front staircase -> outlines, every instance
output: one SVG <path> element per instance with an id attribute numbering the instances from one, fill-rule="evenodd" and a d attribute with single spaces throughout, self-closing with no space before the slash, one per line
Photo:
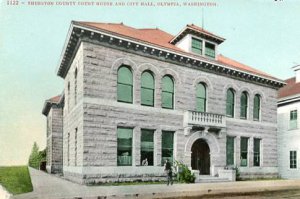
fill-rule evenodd
<path id="1" fill-rule="evenodd" d="M 195 183 L 212 183 L 225 182 L 229 182 L 231 181 L 227 178 L 223 178 L 207 175 L 195 175 L 196 179 L 195 178 Z"/>

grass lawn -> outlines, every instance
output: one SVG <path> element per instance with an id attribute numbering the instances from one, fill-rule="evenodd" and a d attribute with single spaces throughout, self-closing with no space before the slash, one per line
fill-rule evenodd
<path id="1" fill-rule="evenodd" d="M 15 194 L 19 194 L 29 192 L 31 192 L 33 189 L 32 185 L 31 180 L 27 166 L 11 166 L 7 167 L 0 167 L 0 184 L 4 187 L 11 193 L 15 195 Z"/>

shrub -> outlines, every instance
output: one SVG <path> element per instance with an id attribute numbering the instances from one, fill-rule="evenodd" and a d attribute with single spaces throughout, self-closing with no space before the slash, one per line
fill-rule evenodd
<path id="1" fill-rule="evenodd" d="M 195 181 L 195 176 L 187 166 L 187 165 L 184 164 L 178 161 L 175 161 L 175 166 L 176 166 L 178 170 L 176 171 L 178 171 L 177 176 L 179 182 L 186 183 L 194 183 Z"/>
<path id="2" fill-rule="evenodd" d="M 39 169 L 40 164 L 42 161 L 46 161 L 46 149 L 42 150 L 43 151 L 39 151 L 39 148 L 36 142 L 34 142 L 33 147 L 31 153 L 29 157 L 28 164 L 29 166 L 34 168 Z"/>

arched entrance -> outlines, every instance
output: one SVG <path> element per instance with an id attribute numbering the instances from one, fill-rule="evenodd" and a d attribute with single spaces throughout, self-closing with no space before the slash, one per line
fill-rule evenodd
<path id="1" fill-rule="evenodd" d="M 192 146 L 191 165 L 193 170 L 199 170 L 201 175 L 209 175 L 210 173 L 210 151 L 209 147 L 207 143 L 204 139 L 199 139 L 195 141 Z"/>

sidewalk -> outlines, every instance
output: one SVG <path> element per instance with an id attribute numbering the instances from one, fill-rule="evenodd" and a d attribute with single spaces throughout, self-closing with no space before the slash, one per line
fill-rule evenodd
<path id="1" fill-rule="evenodd" d="M 286 180 L 264 181 L 227 182 L 223 183 L 212 183 L 190 184 L 175 184 L 172 186 L 168 186 L 164 184 L 150 185 L 111 186 L 88 186 L 76 184 L 34 169 L 30 168 L 30 173 L 34 190 L 33 192 L 14 196 L 15 199 L 63 199 L 87 199 L 132 198 L 140 198 L 144 199 L 149 198 L 170 198 L 192 196 L 215 195 L 230 193 L 240 193 L 242 192 L 247 193 L 269 191 L 300 189 L 300 180 Z"/>

